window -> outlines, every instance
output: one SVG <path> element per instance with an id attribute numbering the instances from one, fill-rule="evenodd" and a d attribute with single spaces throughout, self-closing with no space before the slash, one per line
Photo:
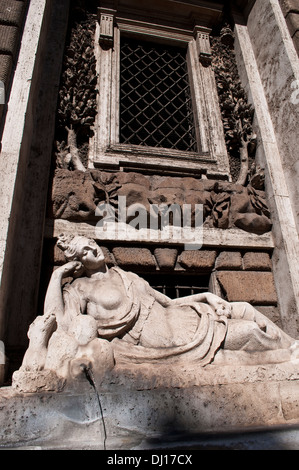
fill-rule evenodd
<path id="1" fill-rule="evenodd" d="M 176 47 L 123 38 L 120 47 L 120 143 L 150 146 L 197 152 L 197 145 L 193 112 L 187 65 L 187 52 L 185 48 Z"/>
<path id="2" fill-rule="evenodd" d="M 98 113 L 89 152 L 89 166 L 120 170 L 143 170 L 183 175 L 205 174 L 209 177 L 219 176 L 223 179 L 229 179 L 229 165 L 215 80 L 210 64 L 209 30 L 202 26 L 196 26 L 190 30 L 164 26 L 161 21 L 151 23 L 140 19 L 132 19 L 128 11 L 118 15 L 118 11 L 99 8 L 99 21 L 97 25 L 95 48 L 98 76 Z"/>

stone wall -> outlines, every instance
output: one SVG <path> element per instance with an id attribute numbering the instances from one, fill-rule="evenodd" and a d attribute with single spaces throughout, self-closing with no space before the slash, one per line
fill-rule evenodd
<path id="1" fill-rule="evenodd" d="M 258 164 L 264 169 L 267 200 L 271 214 L 273 226 L 272 232 L 275 240 L 275 248 L 272 259 L 275 281 L 284 328 L 290 332 L 298 330 L 299 287 L 298 278 L 298 190 L 297 177 L 298 173 L 297 140 L 298 104 L 293 100 L 295 88 L 299 75 L 298 56 L 291 38 L 278 0 L 257 0 L 252 9 L 246 25 L 237 18 L 235 29 L 236 38 L 235 47 L 239 72 L 242 83 L 255 110 L 255 119 L 254 126 L 258 133 L 256 158 Z"/>
<path id="2" fill-rule="evenodd" d="M 29 0 L 1 0 L 0 7 L 0 81 L 3 81 L 5 87 L 6 101 L 8 96 L 14 69 L 17 59 L 23 25 L 27 7 Z M 3 116 L 5 106 L 0 104 L 0 122 Z"/>
<path id="3" fill-rule="evenodd" d="M 28 6 L 23 34 L 14 72 L 2 137 L 2 143 L 0 163 L 0 197 L 2 201 L 0 220 L 1 269 L 0 308 L 0 338 L 5 342 L 5 350 L 12 368 L 19 348 L 27 345 L 26 333 L 29 325 L 36 314 L 36 307 L 42 248 L 43 227 L 54 135 L 55 112 L 69 8 L 68 1 L 31 0 Z M 14 288 L 18 285 L 18 295 L 12 295 Z M 10 3 L 21 4 L 20 0 Z M 1 0 L 1 6 L 8 3 Z"/>

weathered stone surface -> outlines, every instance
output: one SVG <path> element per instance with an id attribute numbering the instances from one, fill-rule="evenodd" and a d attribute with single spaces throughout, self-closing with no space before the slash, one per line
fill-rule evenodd
<path id="1" fill-rule="evenodd" d="M 299 13 L 299 5 L 298 0 L 279 0 L 283 13 L 286 15 L 291 12 L 295 12 Z"/>
<path id="2" fill-rule="evenodd" d="M 108 173 L 95 170 L 79 171 L 71 171 L 64 169 L 57 169 L 54 177 L 51 206 L 52 216 L 57 219 L 80 220 L 95 220 L 95 208 L 98 203 L 108 203 L 114 207 L 116 220 L 118 220 L 119 196 L 125 198 L 126 218 L 127 223 L 136 217 L 134 210 L 141 206 L 148 219 L 155 213 L 153 206 L 158 210 L 157 219 L 157 226 L 165 225 L 164 220 L 167 216 L 172 224 L 171 216 L 181 225 L 185 205 L 191 206 L 190 223 L 193 228 L 195 224 L 195 205 L 202 205 L 205 226 L 226 229 L 237 227 L 245 231 L 261 235 L 270 231 L 271 227 L 270 215 L 265 202 L 265 193 L 252 187 L 244 187 L 239 184 L 226 183 L 213 180 L 198 180 L 194 178 L 189 178 L 148 176 L 138 173 L 124 173 L 120 172 Z M 80 211 L 80 207 L 91 209 L 87 211 Z M 167 214 L 163 212 L 167 206 L 169 210 Z M 173 214 L 176 210 L 177 220 Z M 96 217 L 100 220 L 100 214 Z M 128 214 L 131 208 L 132 213 Z"/>
<path id="3" fill-rule="evenodd" d="M 270 256 L 268 253 L 258 252 L 246 252 L 243 258 L 243 264 L 244 270 L 253 271 L 271 271 L 272 267 Z"/>
<path id="4" fill-rule="evenodd" d="M 242 256 L 240 252 L 235 252 L 223 251 L 225 252 L 221 252 L 217 258 L 216 265 L 215 264 L 216 269 L 225 270 L 230 269 L 241 270 L 242 268 Z"/>
<path id="5" fill-rule="evenodd" d="M 293 37 L 294 44 L 297 52 L 299 56 L 299 31 L 297 31 Z"/>
<path id="6" fill-rule="evenodd" d="M 11 56 L 6 54 L 0 54 L 0 79 L 5 85 L 7 87 L 9 83 L 10 75 L 12 69 L 12 65 L 13 61 Z"/>
<path id="7" fill-rule="evenodd" d="M 53 205 L 50 209 L 55 217 L 72 220 L 94 220 L 98 200 L 105 201 L 106 196 L 105 189 L 99 184 L 93 180 L 91 174 L 76 170 L 71 172 L 67 170 L 58 170 L 55 176 L 52 189 L 52 193 Z"/>
<path id="8" fill-rule="evenodd" d="M 288 384 L 284 383 L 281 383 L 280 391 L 282 403 L 282 413 L 286 420 L 292 420 L 293 422 L 299 420 L 299 402 L 296 398 L 298 391 L 296 384 L 292 382 Z"/>
<path id="9" fill-rule="evenodd" d="M 275 324 L 278 326 L 278 327 L 283 329 L 283 324 L 282 326 L 281 318 L 279 310 L 279 307 L 271 306 L 256 306 L 256 309 L 268 318 Z"/>
<path id="10" fill-rule="evenodd" d="M 291 36 L 293 37 L 295 33 L 299 30 L 299 14 L 297 13 L 290 13 L 286 16 L 286 20 Z"/>
<path id="11" fill-rule="evenodd" d="M 21 26 L 26 3 L 26 1 L 6 0 L 2 0 L 0 6 L 0 22 L 6 24 L 17 26 Z"/>
<path id="12" fill-rule="evenodd" d="M 142 267 L 146 270 L 147 269 L 155 270 L 157 265 L 153 256 L 149 249 L 145 248 L 134 248 L 118 247 L 112 248 L 112 252 L 118 265 L 124 267 L 130 268 L 137 267 Z"/>
<path id="13" fill-rule="evenodd" d="M 174 269 L 176 261 L 177 260 L 178 250 L 174 249 L 166 248 L 157 248 L 154 250 L 154 254 L 160 269 Z"/>
<path id="14" fill-rule="evenodd" d="M 277 296 L 275 288 L 273 275 L 269 272 L 242 272 L 225 271 L 217 273 L 217 278 L 226 295 L 228 301 L 233 302 L 238 302 L 243 301 L 251 303 L 255 305 L 276 305 L 277 301 Z"/>
<path id="15" fill-rule="evenodd" d="M 3 53 L 12 55 L 15 58 L 18 46 L 19 35 L 20 33 L 19 28 L 14 26 L 2 25 L 0 23 L 0 52 Z"/>
<path id="16" fill-rule="evenodd" d="M 184 251 L 179 257 L 178 261 L 181 266 L 185 268 L 191 269 L 204 270 L 211 270 L 213 267 L 216 259 L 217 253 L 216 251 L 203 250 L 195 251 L 191 250 L 189 251 Z"/>
<path id="17" fill-rule="evenodd" d="M 178 446 L 183 438 L 185 447 L 194 444 L 194 438 L 201 433 L 205 433 L 205 442 L 209 433 L 217 433 L 248 432 L 248 445 L 260 447 L 258 443 L 252 443 L 252 431 L 257 428 L 270 431 L 272 427 L 293 425 L 299 422 L 298 395 L 298 367 L 294 364 L 289 365 L 279 365 L 236 367 L 218 367 L 210 366 L 198 372 L 194 367 L 156 367 L 154 381 L 147 366 L 137 365 L 134 372 L 125 368 L 119 368 L 103 388 L 99 391 L 103 415 L 101 414 L 96 392 L 87 381 L 75 383 L 73 388 L 59 393 L 48 392 L 31 394 L 17 393 L 9 387 L 0 390 L 0 447 L 13 447 L 24 448 L 32 446 L 43 449 L 104 449 L 147 449 L 167 444 L 167 435 L 172 437 L 172 446 L 176 441 L 176 437 L 170 432 L 177 432 Z M 275 440 L 276 450 L 285 446 L 285 440 Z M 161 386 L 163 377 L 169 377 L 169 386 Z"/>
<path id="18" fill-rule="evenodd" d="M 298 76 L 298 57 L 295 53 L 288 29 L 277 2 L 257 0 L 252 9 L 246 26 L 236 24 L 236 36 L 235 46 L 242 83 L 246 85 L 255 109 L 255 119 L 259 124 L 259 164 L 264 167 L 267 181 L 268 203 L 271 210 L 275 243 L 275 251 L 273 255 L 273 263 L 275 279 L 284 327 L 290 332 L 298 332 L 298 301 L 299 297 L 298 282 L 298 213 L 298 141 L 297 136 L 299 107 L 290 103 L 297 96 L 297 88 L 293 88 Z"/>

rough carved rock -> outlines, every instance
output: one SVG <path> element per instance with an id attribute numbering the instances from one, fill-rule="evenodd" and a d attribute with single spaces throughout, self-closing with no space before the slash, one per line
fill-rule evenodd
<path id="1" fill-rule="evenodd" d="M 174 269 L 178 254 L 178 250 L 174 249 L 166 248 L 157 248 L 154 250 L 154 254 L 160 269 L 169 269 L 173 270 Z"/>
<path id="2" fill-rule="evenodd" d="M 272 269 L 272 265 L 270 257 L 271 256 L 267 253 L 259 252 L 261 253 L 248 252 L 244 254 L 243 261 L 244 270 L 246 270 L 251 271 L 249 270 L 258 271 L 271 271 Z"/>
<path id="3" fill-rule="evenodd" d="M 179 257 L 178 261 L 181 266 L 190 270 L 209 271 L 210 273 L 212 268 L 213 269 L 217 255 L 216 251 L 197 250 L 195 251 L 192 250 L 188 251 L 184 251 Z"/>
<path id="4" fill-rule="evenodd" d="M 95 213 L 98 204 L 110 204 L 115 210 L 117 216 L 118 204 L 118 196 L 126 197 L 126 207 L 142 206 L 149 215 L 151 205 L 164 206 L 169 206 L 176 204 L 182 209 L 184 204 L 190 204 L 192 208 L 192 222 L 193 224 L 195 204 L 202 204 L 204 221 L 207 226 L 225 229 L 236 227 L 251 233 L 262 234 L 270 231 L 272 226 L 270 219 L 270 214 L 265 201 L 265 192 L 250 186 L 245 187 L 238 184 L 208 180 L 198 180 L 194 178 L 169 178 L 153 176 L 146 176 L 136 173 L 125 173 L 121 172 L 109 173 L 93 170 L 83 172 L 58 169 L 55 174 L 52 191 L 52 203 L 50 217 L 72 220 L 99 220 Z M 127 223 L 136 215 L 127 216 Z"/>
<path id="5" fill-rule="evenodd" d="M 255 305 L 277 305 L 277 296 L 272 272 L 249 272 L 224 271 L 217 273 L 217 278 L 225 294 L 228 301 L 233 302 L 245 301 Z"/>
<path id="6" fill-rule="evenodd" d="M 149 249 L 145 248 L 131 248 L 117 247 L 112 249 L 112 252 L 119 267 L 125 266 L 128 269 L 134 269 L 142 267 L 147 270 L 156 270 L 156 263 L 154 258 Z"/>
<path id="7" fill-rule="evenodd" d="M 52 205 L 50 208 L 50 216 L 71 220 L 95 220 L 95 213 L 98 201 L 105 201 L 107 196 L 105 186 L 98 181 L 94 181 L 90 172 L 84 172 L 77 170 L 71 172 L 67 170 L 56 170 L 52 191 Z"/>
<path id="8" fill-rule="evenodd" d="M 242 256 L 240 252 L 230 252 L 224 251 L 219 254 L 219 255 L 217 259 L 215 267 L 220 270 L 225 270 L 229 269 L 236 270 L 241 270 L 242 268 Z"/>

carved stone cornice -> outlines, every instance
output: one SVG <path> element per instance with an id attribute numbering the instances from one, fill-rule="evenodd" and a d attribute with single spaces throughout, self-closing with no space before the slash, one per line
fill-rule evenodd
<path id="1" fill-rule="evenodd" d="M 100 9 L 113 9 L 117 10 L 117 15 L 118 19 L 125 17 L 129 17 L 133 20 L 144 21 L 148 20 L 152 23 L 160 22 L 159 24 L 171 25 L 186 30 L 192 30 L 194 24 L 200 24 L 205 27 L 212 28 L 218 25 L 222 17 L 222 13 L 225 1 L 206 1 L 198 0 L 194 1 L 190 0 L 186 1 L 182 0 L 152 0 L 150 3 L 143 0 L 116 0 L 113 2 L 110 0 L 100 0 Z"/>

